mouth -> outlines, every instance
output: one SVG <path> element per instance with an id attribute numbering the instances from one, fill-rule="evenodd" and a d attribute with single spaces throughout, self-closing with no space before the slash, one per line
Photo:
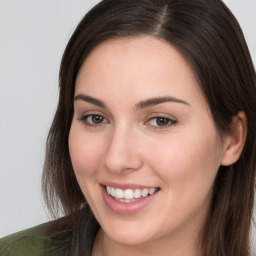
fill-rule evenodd
<path id="1" fill-rule="evenodd" d="M 152 202 L 156 202 L 154 198 L 159 198 L 160 187 L 150 187 L 132 184 L 124 184 L 120 185 L 112 183 L 110 184 L 101 184 L 102 192 L 103 199 L 108 209 L 112 212 L 119 215 L 131 215 L 136 214 L 146 208 L 150 207 L 150 205 L 153 205 Z"/>
<path id="2" fill-rule="evenodd" d="M 159 187 L 145 188 L 137 188 L 133 189 L 131 188 L 125 189 L 117 188 L 110 186 L 104 186 L 105 189 L 108 195 L 109 195 L 114 199 L 117 201 L 125 203 L 130 203 L 135 202 L 139 200 L 144 199 L 154 194 L 160 190 L 160 188 Z"/>

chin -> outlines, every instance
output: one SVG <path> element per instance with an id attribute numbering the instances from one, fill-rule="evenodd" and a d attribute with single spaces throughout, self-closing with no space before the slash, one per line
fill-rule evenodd
<path id="1" fill-rule="evenodd" d="M 139 223 L 135 221 L 128 222 L 122 221 L 115 221 L 115 223 L 108 221 L 105 226 L 103 222 L 101 226 L 106 235 L 113 241 L 120 244 L 134 246 L 146 243 L 156 239 L 154 229 L 151 225 L 151 227 L 145 223 Z"/>
<path id="2" fill-rule="evenodd" d="M 151 236 L 148 234 L 142 233 L 137 231 L 135 232 L 130 231 L 126 232 L 125 233 L 125 229 L 123 232 L 115 231 L 113 233 L 113 231 L 106 233 L 109 238 L 113 241 L 120 244 L 132 246 L 136 246 L 144 244 L 153 240 Z"/>

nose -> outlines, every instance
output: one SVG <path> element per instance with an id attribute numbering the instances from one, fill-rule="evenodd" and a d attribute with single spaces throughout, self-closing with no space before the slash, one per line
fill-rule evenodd
<path id="1" fill-rule="evenodd" d="M 114 130 L 111 135 L 109 141 L 105 156 L 104 163 L 105 167 L 111 172 L 116 174 L 120 174 L 132 172 L 140 169 L 143 163 L 142 158 L 140 151 L 139 141 L 138 134 L 136 137 L 136 131 L 131 130 L 126 127 L 121 127 Z"/>

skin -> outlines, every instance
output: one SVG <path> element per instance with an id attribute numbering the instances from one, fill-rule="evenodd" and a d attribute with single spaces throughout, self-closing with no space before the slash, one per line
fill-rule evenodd
<path id="1" fill-rule="evenodd" d="M 237 136 L 225 135 L 221 139 L 212 117 L 194 74 L 185 60 L 174 47 L 164 41 L 148 36 L 119 39 L 106 41 L 95 48 L 86 59 L 80 70 L 76 81 L 75 96 L 87 95 L 101 101 L 104 106 L 77 97 L 74 101 L 74 114 L 69 137 L 69 150 L 76 177 L 84 195 L 101 227 L 94 244 L 93 255 L 165 255 L 180 256 L 201 255 L 199 233 L 204 222 L 211 199 L 213 184 L 220 165 L 235 162 L 234 151 L 239 155 L 240 151 L 235 151 L 234 146 L 244 138 L 242 125 L 238 125 Z M 136 214 L 125 216 L 114 213 L 104 203 L 100 184 L 106 182 L 115 182 L 119 184 L 134 184 L 161 188 L 152 202 Z M 137 104 L 153 97 L 174 97 L 177 101 L 170 101 L 142 107 Z M 98 115 L 102 117 L 101 121 L 94 123 L 90 115 Z M 158 116 L 166 118 L 163 126 L 159 126 Z M 237 117 L 237 120 L 243 120 L 243 115 Z"/>

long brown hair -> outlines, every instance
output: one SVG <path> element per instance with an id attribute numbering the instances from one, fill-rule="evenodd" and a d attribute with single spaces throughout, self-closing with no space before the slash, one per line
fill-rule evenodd
<path id="1" fill-rule="evenodd" d="M 215 181 L 212 201 L 201 236 L 201 244 L 205 256 L 249 255 L 249 234 L 253 211 L 256 162 L 256 81 L 255 70 L 241 28 L 233 15 L 221 0 L 103 0 L 86 14 L 75 30 L 66 48 L 62 59 L 59 76 L 59 84 L 60 90 L 58 106 L 48 137 L 45 163 L 42 182 L 45 199 L 51 213 L 56 214 L 60 208 L 66 216 L 71 216 L 82 208 L 86 203 L 75 177 L 68 150 L 68 139 L 73 113 L 73 102 L 75 82 L 79 70 L 83 62 L 88 55 L 97 45 L 106 40 L 115 38 L 148 35 L 167 41 L 177 49 L 189 63 L 195 74 L 210 108 L 216 125 L 220 133 L 229 131 L 232 118 L 241 110 L 246 113 L 248 120 L 248 134 L 244 149 L 239 160 L 231 166 L 226 167 L 221 166 Z"/>

